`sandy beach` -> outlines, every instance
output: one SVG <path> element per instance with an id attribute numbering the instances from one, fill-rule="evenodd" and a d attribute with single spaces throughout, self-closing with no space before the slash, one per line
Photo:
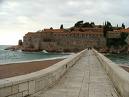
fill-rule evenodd
<path id="1" fill-rule="evenodd" d="M 38 61 L 23 63 L 17 63 L 2 65 L 0 65 L 0 79 L 12 77 L 20 75 L 22 75 L 34 72 L 39 70 L 44 69 L 64 59 L 53 59 L 55 60 L 50 60 Z"/>
<path id="2" fill-rule="evenodd" d="M 129 66 L 121 66 L 122 68 L 128 72 L 129 72 Z"/>

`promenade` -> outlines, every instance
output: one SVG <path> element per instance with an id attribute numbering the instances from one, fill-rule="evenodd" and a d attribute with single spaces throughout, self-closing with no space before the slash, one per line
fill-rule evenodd
<path id="1" fill-rule="evenodd" d="M 92 50 L 88 50 L 79 61 L 68 70 L 65 74 L 53 87 L 49 88 L 45 91 L 41 91 L 36 94 L 35 94 L 29 97 L 120 97 L 115 90 L 115 89 L 111 81 L 107 75 L 107 74 L 103 68 L 102 67 L 96 56 L 93 54 Z"/>

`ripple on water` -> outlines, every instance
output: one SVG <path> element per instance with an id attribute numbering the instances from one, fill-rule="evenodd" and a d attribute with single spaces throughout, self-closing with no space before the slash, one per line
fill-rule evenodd
<path id="1" fill-rule="evenodd" d="M 0 64 L 4 64 L 9 63 L 17 62 L 30 60 L 45 59 L 59 57 L 65 57 L 66 55 L 66 57 L 70 54 L 60 53 L 51 53 L 37 52 L 26 52 L 12 51 L 4 50 L 4 48 L 8 47 L 6 46 L 0 46 Z"/>

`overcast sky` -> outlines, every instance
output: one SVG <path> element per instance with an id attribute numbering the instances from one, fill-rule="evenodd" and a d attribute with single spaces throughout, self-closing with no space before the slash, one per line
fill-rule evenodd
<path id="1" fill-rule="evenodd" d="M 64 24 L 64 27 L 68 27 L 73 26 L 73 24 L 77 21 L 82 20 L 90 22 L 93 21 L 97 24 L 103 24 L 103 22 L 107 20 L 112 22 L 113 25 L 117 25 L 118 23 L 121 27 L 121 23 L 125 23 L 126 26 L 129 26 L 129 0 L 0 0 L 0 44 L 16 44 L 18 40 L 18 39 L 22 39 L 23 35 L 29 31 L 35 31 L 48 27 L 52 27 L 50 26 L 57 28 L 61 25 L 59 24 Z"/>

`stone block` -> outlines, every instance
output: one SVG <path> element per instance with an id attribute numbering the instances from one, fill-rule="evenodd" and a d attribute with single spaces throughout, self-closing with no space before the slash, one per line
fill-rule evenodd
<path id="1" fill-rule="evenodd" d="M 12 95 L 8 96 L 9 97 L 17 97 L 17 94 Z"/>
<path id="2" fill-rule="evenodd" d="M 19 84 L 19 92 L 25 91 L 28 90 L 28 86 L 29 88 L 28 83 L 29 82 L 27 82 Z"/>
<path id="3" fill-rule="evenodd" d="M 8 96 L 12 94 L 11 91 L 11 87 L 4 87 L 6 88 L 1 88 L 0 91 L 0 97 L 3 97 Z"/>
<path id="4" fill-rule="evenodd" d="M 28 96 L 29 92 L 28 94 L 28 91 L 24 91 L 22 96 L 24 96 L 22 97 Z"/>
<path id="5" fill-rule="evenodd" d="M 29 94 L 33 94 L 35 91 L 35 81 L 30 81 L 29 84 Z"/>
<path id="6" fill-rule="evenodd" d="M 18 85 L 14 85 L 13 87 L 12 85 L 12 94 L 14 94 L 18 93 Z"/>
<path id="7" fill-rule="evenodd" d="M 41 79 L 37 79 L 35 85 L 36 92 L 37 90 L 38 92 L 41 88 L 42 84 L 42 80 Z"/>
<path id="8" fill-rule="evenodd" d="M 22 93 L 18 93 L 16 97 L 23 97 Z"/>

